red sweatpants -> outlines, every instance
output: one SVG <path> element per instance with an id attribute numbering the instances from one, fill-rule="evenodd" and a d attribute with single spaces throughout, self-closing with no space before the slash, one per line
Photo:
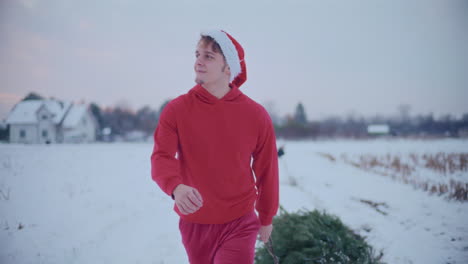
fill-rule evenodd
<path id="1" fill-rule="evenodd" d="M 186 221 L 180 218 L 179 223 L 179 227 L 181 234 L 183 243 L 189 259 L 190 264 L 253 264 L 255 253 L 255 245 L 260 227 L 260 222 L 255 212 L 251 211 L 243 216 L 232 221 L 222 224 L 199 224 Z"/>

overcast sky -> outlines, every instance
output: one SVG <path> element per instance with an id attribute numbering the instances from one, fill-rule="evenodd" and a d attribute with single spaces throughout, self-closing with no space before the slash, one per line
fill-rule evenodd
<path id="1" fill-rule="evenodd" d="M 235 37 L 245 49 L 249 80 L 240 89 L 259 103 L 273 102 L 278 114 L 292 113 L 299 101 L 303 102 L 309 119 L 315 120 L 334 115 L 346 116 L 350 113 L 366 116 L 397 114 L 399 104 L 411 105 L 411 114 L 426 114 L 432 112 L 435 117 L 445 114 L 460 115 L 468 112 L 468 2 L 464 0 L 320 1 L 218 1 L 174 1 L 34 0 L 0 0 L 0 118 L 4 118 L 12 106 L 32 90 L 44 96 L 74 101 L 96 102 L 103 107 L 125 104 L 135 110 L 147 105 L 157 110 L 165 100 L 187 92 L 195 84 L 193 69 L 195 46 L 201 30 L 216 28 L 224 29 Z"/>

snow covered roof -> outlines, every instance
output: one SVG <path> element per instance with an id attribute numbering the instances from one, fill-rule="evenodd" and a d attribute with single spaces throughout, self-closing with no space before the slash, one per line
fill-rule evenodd
<path id="1" fill-rule="evenodd" d="M 51 100 L 30 100 L 22 101 L 15 105 L 13 109 L 10 112 L 6 120 L 7 124 L 23 124 L 38 123 L 37 111 L 43 106 L 49 111 L 53 114 L 53 123 L 58 124 L 66 113 L 71 104 L 70 102 L 64 102 L 62 103 L 56 100 L 49 99 Z"/>
<path id="2" fill-rule="evenodd" d="M 86 113 L 87 109 L 87 105 L 72 105 L 72 106 L 67 114 L 63 123 L 63 127 L 70 128 L 75 127 L 83 117 Z"/>

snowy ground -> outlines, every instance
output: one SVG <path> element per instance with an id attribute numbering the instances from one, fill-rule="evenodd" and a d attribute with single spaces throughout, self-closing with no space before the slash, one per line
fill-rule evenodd
<path id="1" fill-rule="evenodd" d="M 178 227 L 178 217 L 172 210 L 172 200 L 162 192 L 151 179 L 149 158 L 153 144 L 120 144 L 61 145 L 22 145 L 0 144 L 0 263 L 178 263 L 188 263 L 180 238 Z M 363 171 L 339 161 L 331 161 L 316 153 L 328 153 L 338 157 L 342 152 L 350 155 L 369 153 L 381 154 L 392 153 L 405 153 L 468 152 L 468 141 L 446 139 L 434 141 L 396 140 L 292 142 L 278 142 L 278 145 L 285 143 L 285 155 L 280 160 L 281 181 L 280 202 L 289 211 L 295 211 L 301 208 L 325 210 L 340 217 L 343 222 L 364 236 L 377 251 L 383 250 L 386 263 L 468 263 L 468 203 L 449 201 L 383 176 Z M 385 203 L 387 207 L 380 207 L 386 216 L 359 199 Z M 295 188 L 287 183 L 292 176 L 299 183 Z M 468 174 L 461 175 L 468 183 Z"/>

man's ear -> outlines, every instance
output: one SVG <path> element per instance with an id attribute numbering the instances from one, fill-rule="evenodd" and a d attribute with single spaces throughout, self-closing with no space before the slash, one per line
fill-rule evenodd
<path id="1" fill-rule="evenodd" d="M 226 62 L 225 65 L 223 67 L 223 71 L 226 75 L 230 75 L 231 74 L 229 66 Z"/>

